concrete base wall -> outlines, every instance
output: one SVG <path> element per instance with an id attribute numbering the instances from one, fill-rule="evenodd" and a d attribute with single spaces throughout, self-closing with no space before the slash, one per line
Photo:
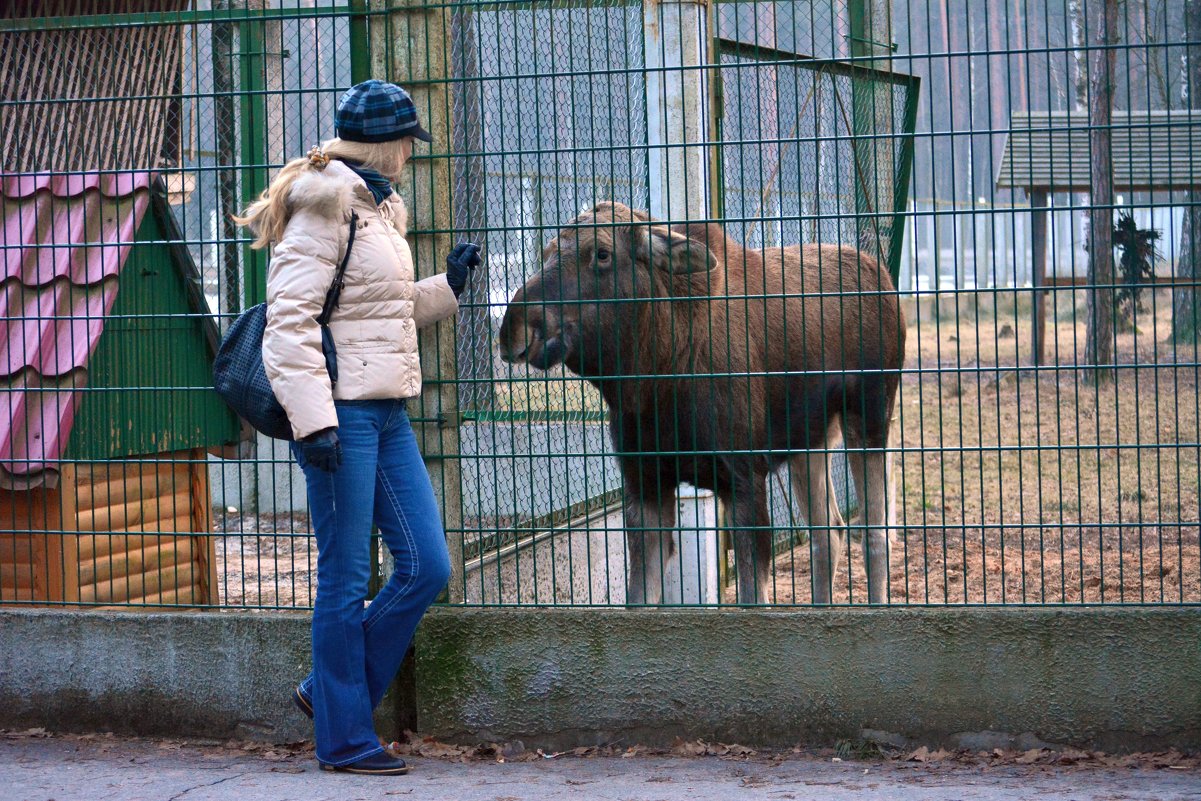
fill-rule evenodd
<path id="1" fill-rule="evenodd" d="M 901 743 L 923 741 L 986 748 L 1047 743 L 1117 750 L 1168 747 L 1201 748 L 1201 609 L 998 610 L 967 609 L 759 611 L 637 610 L 435 610 L 423 623 L 417 646 L 418 716 L 423 733 L 459 741 L 522 739 L 527 745 L 560 748 L 603 742 L 667 744 L 677 737 L 780 746 L 866 737 Z"/>
<path id="2" fill-rule="evenodd" d="M 144 735 L 217 737 L 286 742 L 312 738 L 312 725 L 290 702 L 291 689 L 310 671 L 310 615 L 291 613 L 249 614 L 199 613 L 74 612 L 54 610 L 0 610 L 0 728 L 43 726 L 56 731 L 108 731 Z M 376 720 L 381 734 L 396 734 L 396 705 L 387 697 Z"/>
<path id="3" fill-rule="evenodd" d="M 1118 750 L 1201 747 L 1201 609 L 940 609 L 759 611 L 504 609 L 483 610 L 434 609 L 419 628 L 415 677 L 402 677 L 376 719 L 381 736 L 415 724 L 422 733 L 467 742 L 522 739 L 528 747 L 560 748 L 603 742 L 668 744 L 677 737 L 780 746 L 866 737 L 902 744 L 915 741 L 982 748 L 1055 744 Z M 284 741 L 312 738 L 311 724 L 290 704 L 289 693 L 310 667 L 308 614 L 82 612 L 0 609 L 0 728 L 43 726 L 58 730 L 105 730 L 150 735 L 232 737 Z"/>

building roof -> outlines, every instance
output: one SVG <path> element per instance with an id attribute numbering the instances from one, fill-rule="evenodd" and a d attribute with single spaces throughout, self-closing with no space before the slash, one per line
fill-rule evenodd
<path id="1" fill-rule="evenodd" d="M 6 175 L 0 182 L 0 220 L 2 227 L 3 271 L 0 275 L 0 299 L 5 313 L 0 328 L 0 485 L 9 489 L 54 486 L 86 381 L 88 360 L 95 349 L 117 294 L 118 278 L 150 203 L 153 176 L 146 172 L 118 174 Z"/>
<path id="2" fill-rule="evenodd" d="M 1111 119 L 1111 146 L 1114 188 L 1127 190 L 1186 189 L 1201 186 L 1201 111 L 1113 111 Z M 1022 188 L 1049 191 L 1088 191 L 1090 187 L 1091 150 L 1089 142 L 1090 127 L 1088 112 L 1020 112 L 1012 115 L 997 178 L 998 188 Z"/>

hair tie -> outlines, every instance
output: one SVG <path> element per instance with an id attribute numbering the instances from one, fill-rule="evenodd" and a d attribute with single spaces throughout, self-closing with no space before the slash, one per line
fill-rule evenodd
<path id="1" fill-rule="evenodd" d="M 317 169 L 322 170 L 328 166 L 330 160 L 329 156 L 324 153 L 318 145 L 314 145 L 310 150 L 308 154 L 308 158 L 311 166 Z"/>

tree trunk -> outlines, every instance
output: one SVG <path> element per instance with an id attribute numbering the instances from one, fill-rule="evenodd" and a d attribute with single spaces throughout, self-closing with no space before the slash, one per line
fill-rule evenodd
<path id="1" fill-rule="evenodd" d="M 241 247 L 238 241 L 239 230 L 231 215 L 242 212 L 239 186 L 240 151 L 238 142 L 237 81 L 235 58 L 235 25 L 221 21 L 212 26 L 212 64 L 216 136 L 218 235 L 221 241 L 220 249 L 221 317 L 223 325 L 230 325 L 242 306 Z M 230 0 L 213 0 L 214 11 L 229 11 L 233 6 Z"/>
<path id="2" fill-rule="evenodd" d="M 1094 368 L 1085 370 L 1084 379 L 1095 384 L 1111 376 L 1111 369 L 1099 366 L 1113 363 L 1114 310 L 1112 229 L 1113 223 L 1113 187 L 1111 135 L 1115 63 L 1114 51 L 1108 47 L 1116 41 L 1117 23 L 1117 0 L 1088 0 L 1090 38 L 1093 48 L 1088 55 L 1090 169 L 1089 262 L 1085 364 Z"/>
<path id="3" fill-rule="evenodd" d="M 1188 192 L 1175 279 L 1179 281 L 1192 282 L 1198 278 L 1197 262 L 1201 254 L 1201 191 Z M 1188 47 L 1186 57 L 1187 69 L 1184 84 L 1190 110 L 1201 110 L 1201 101 L 1197 98 L 1201 91 L 1201 43 L 1201 8 L 1201 0 L 1185 0 L 1185 21 L 1186 39 L 1192 44 Z M 1201 304 L 1194 286 L 1188 285 L 1173 290 L 1173 339 L 1180 343 L 1196 343 L 1201 325 Z"/>

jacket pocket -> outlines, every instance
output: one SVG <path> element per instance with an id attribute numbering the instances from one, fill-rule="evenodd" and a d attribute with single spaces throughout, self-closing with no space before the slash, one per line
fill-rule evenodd
<path id="1" fill-rule="evenodd" d="M 396 343 L 386 340 L 368 340 L 342 346 L 351 352 L 364 353 L 370 353 L 389 352 L 397 350 Z"/>

